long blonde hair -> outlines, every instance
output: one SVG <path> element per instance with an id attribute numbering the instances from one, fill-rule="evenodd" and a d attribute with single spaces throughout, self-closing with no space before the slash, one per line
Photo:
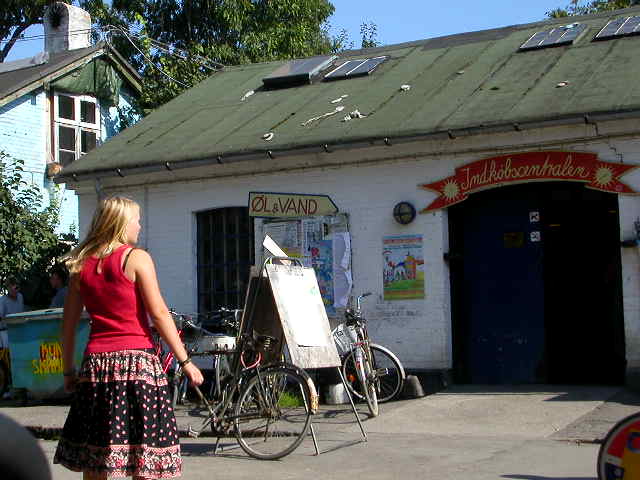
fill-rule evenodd
<path id="1" fill-rule="evenodd" d="M 98 257 L 104 257 L 112 252 L 116 243 L 127 244 L 127 227 L 136 210 L 140 207 L 134 200 L 121 196 L 113 196 L 104 199 L 99 203 L 93 217 L 89 231 L 85 239 L 75 248 L 62 258 L 72 275 L 81 271 L 84 262 L 89 256 L 97 254 Z"/>

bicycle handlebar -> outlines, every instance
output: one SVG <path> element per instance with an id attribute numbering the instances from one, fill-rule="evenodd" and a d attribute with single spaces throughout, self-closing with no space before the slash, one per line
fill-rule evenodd
<path id="1" fill-rule="evenodd" d="M 356 303 L 357 307 L 357 311 L 360 312 L 361 308 L 361 299 L 371 295 L 373 293 L 371 292 L 367 292 L 358 296 L 357 299 Z"/>

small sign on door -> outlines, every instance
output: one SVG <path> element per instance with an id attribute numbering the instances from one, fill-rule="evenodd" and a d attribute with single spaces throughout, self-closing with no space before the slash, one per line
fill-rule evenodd
<path id="1" fill-rule="evenodd" d="M 539 231 L 534 231 L 530 232 L 530 241 L 533 242 L 540 242 L 541 240 L 541 232 Z"/>
<path id="2" fill-rule="evenodd" d="M 529 213 L 530 223 L 536 223 L 540 221 L 540 212 L 538 211 L 530 211 Z"/>

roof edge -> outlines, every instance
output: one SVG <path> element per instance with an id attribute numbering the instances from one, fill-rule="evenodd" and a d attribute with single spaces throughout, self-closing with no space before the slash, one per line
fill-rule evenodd
<path id="1" fill-rule="evenodd" d="M 115 65 L 120 71 L 137 93 L 141 93 L 142 89 L 141 81 L 142 77 L 124 57 L 114 48 L 106 42 L 101 41 L 88 50 L 87 53 L 63 66 L 51 73 L 28 83 L 17 88 L 4 97 L 0 98 L 0 108 L 15 100 L 39 88 L 40 88 L 75 69 L 80 67 L 102 56 L 106 56 L 113 61 Z"/>
<path id="2" fill-rule="evenodd" d="M 332 153 L 338 150 L 347 150 L 377 146 L 388 146 L 419 141 L 442 139 L 454 140 L 458 137 L 463 137 L 484 134 L 501 133 L 559 126 L 586 124 L 595 124 L 602 121 L 621 120 L 640 118 L 640 109 L 624 111 L 605 111 L 561 116 L 550 119 L 533 119 L 522 122 L 508 122 L 428 132 L 413 132 L 401 135 L 384 137 L 379 136 L 356 138 L 341 142 L 332 143 L 330 141 L 279 149 L 265 150 L 236 151 L 221 155 L 215 155 L 172 162 L 162 162 L 107 169 L 97 169 L 75 172 L 65 172 L 64 168 L 53 180 L 57 183 L 66 183 L 66 181 L 78 181 L 98 178 L 134 175 L 147 173 L 165 169 L 170 171 L 198 167 L 214 163 L 225 164 L 254 160 L 266 157 L 274 158 L 313 153 Z"/>

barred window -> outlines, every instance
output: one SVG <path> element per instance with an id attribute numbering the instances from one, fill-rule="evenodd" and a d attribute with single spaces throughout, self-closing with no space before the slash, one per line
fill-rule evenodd
<path id="1" fill-rule="evenodd" d="M 250 268 L 254 263 L 254 233 L 253 222 L 246 207 L 232 207 L 210 210 L 197 213 L 197 256 L 198 294 L 198 310 L 202 313 L 223 307 L 232 308 L 243 308 Z"/>

